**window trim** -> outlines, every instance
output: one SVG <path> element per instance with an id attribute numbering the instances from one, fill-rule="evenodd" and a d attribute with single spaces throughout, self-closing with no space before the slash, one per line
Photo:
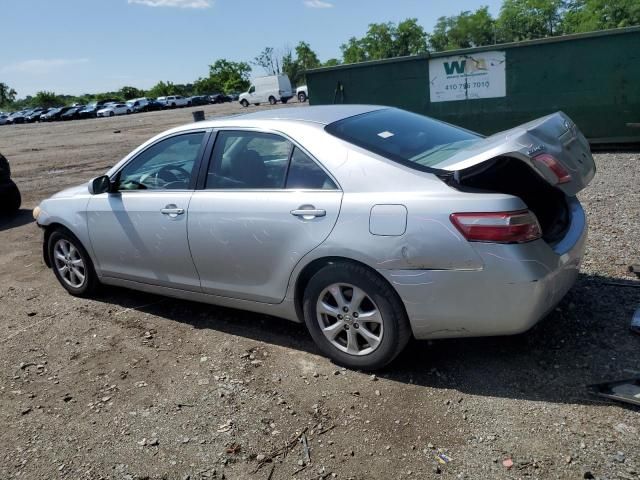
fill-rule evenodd
<path id="1" fill-rule="evenodd" d="M 284 192 L 300 191 L 321 192 L 330 192 L 343 191 L 341 185 L 331 173 L 306 149 L 284 132 L 272 129 L 267 129 L 255 127 L 215 127 L 211 133 L 209 140 L 210 145 L 208 145 L 204 155 L 196 189 L 200 191 L 215 192 Z M 273 134 L 282 137 L 288 141 L 293 145 L 289 153 L 287 168 L 285 175 L 285 187 L 281 188 L 206 188 L 206 181 L 210 166 L 213 160 L 212 153 L 220 131 L 233 131 L 255 133 Z M 290 167 L 292 154 L 295 148 L 299 148 L 305 154 L 332 180 L 336 188 L 330 189 L 312 189 L 286 188 L 286 182 Z"/>
<path id="2" fill-rule="evenodd" d="M 177 132 L 164 136 L 149 144 L 143 149 L 130 158 L 115 171 L 110 177 L 111 185 L 114 186 L 119 180 L 122 170 L 141 155 L 154 146 L 161 142 L 171 138 L 189 134 L 200 133 L 204 133 L 203 138 L 195 160 L 188 188 L 184 189 L 169 189 L 171 190 L 155 189 L 123 190 L 116 190 L 109 192 L 114 194 L 131 193 L 144 193 L 173 192 L 187 192 L 196 190 L 199 172 L 204 159 L 203 155 L 209 142 L 212 132 L 212 128 L 200 128 L 192 130 L 186 130 Z"/>

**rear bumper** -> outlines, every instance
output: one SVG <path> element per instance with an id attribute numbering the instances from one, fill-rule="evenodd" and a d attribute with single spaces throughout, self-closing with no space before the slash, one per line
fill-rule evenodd
<path id="1" fill-rule="evenodd" d="M 379 270 L 397 291 L 404 303 L 415 337 L 420 339 L 433 338 L 465 337 L 516 334 L 528 330 L 554 308 L 576 281 L 584 252 L 587 233 L 587 225 L 583 209 L 576 198 L 569 200 L 571 215 L 571 224 L 563 240 L 552 247 L 542 240 L 516 245 L 473 243 L 474 247 L 483 262 L 483 268 L 479 270 Z"/>

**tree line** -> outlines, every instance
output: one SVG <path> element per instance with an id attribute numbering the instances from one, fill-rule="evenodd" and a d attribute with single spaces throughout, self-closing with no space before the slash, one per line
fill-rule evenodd
<path id="1" fill-rule="evenodd" d="M 301 41 L 294 48 L 286 47 L 279 49 L 265 47 L 251 62 L 235 62 L 221 58 L 210 65 L 208 74 L 187 85 L 161 81 L 148 90 L 126 86 L 117 91 L 77 96 L 61 95 L 46 91 L 18 100 L 14 89 L 0 82 L 0 107 L 15 109 L 38 105 L 45 107 L 73 103 L 84 104 L 103 99 L 127 100 L 143 96 L 154 97 L 170 95 L 190 96 L 218 92 L 227 93 L 243 91 L 248 88 L 252 66 L 261 67 L 266 74 L 287 74 L 295 86 L 305 82 L 304 71 L 314 68 L 411 55 L 496 44 L 630 26 L 640 25 L 640 0 L 504 0 L 497 17 L 493 17 L 485 5 L 474 11 L 464 11 L 452 16 L 439 17 L 432 32 L 427 32 L 414 17 L 397 23 L 371 23 L 363 37 L 351 37 L 339 47 L 343 58 L 332 58 L 322 63 L 307 41 Z"/>

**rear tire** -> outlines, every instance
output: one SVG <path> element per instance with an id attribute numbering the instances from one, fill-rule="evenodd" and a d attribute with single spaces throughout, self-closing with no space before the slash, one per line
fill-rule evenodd
<path id="1" fill-rule="evenodd" d="M 19 190 L 17 186 L 11 179 L 7 180 L 8 186 L 5 196 L 0 203 L 0 215 L 14 215 L 19 209 L 21 205 L 21 195 Z"/>
<path id="2" fill-rule="evenodd" d="M 270 105 L 275 105 L 277 102 L 278 101 L 274 98 L 276 97 L 270 96 L 268 100 Z"/>
<path id="3" fill-rule="evenodd" d="M 90 295 L 94 292 L 99 282 L 92 263 L 91 259 L 79 240 L 66 229 L 57 229 L 49 237 L 47 248 L 53 271 L 60 284 L 72 295 L 80 297 L 86 297 Z"/>
<path id="4" fill-rule="evenodd" d="M 395 291 L 382 279 L 372 271 L 362 266 L 345 262 L 332 264 L 323 268 L 312 277 L 304 292 L 303 307 L 305 324 L 319 349 L 336 363 L 350 368 L 369 370 L 379 369 L 390 363 L 405 347 L 411 336 L 411 330 L 403 305 Z M 343 301 L 333 302 L 340 297 Z"/>

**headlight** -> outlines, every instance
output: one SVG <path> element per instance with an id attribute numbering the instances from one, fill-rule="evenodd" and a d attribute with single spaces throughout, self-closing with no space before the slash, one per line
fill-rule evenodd
<path id="1" fill-rule="evenodd" d="M 41 212 L 41 210 L 39 206 L 36 206 L 33 210 L 33 219 L 37 221 L 39 216 Z"/>

